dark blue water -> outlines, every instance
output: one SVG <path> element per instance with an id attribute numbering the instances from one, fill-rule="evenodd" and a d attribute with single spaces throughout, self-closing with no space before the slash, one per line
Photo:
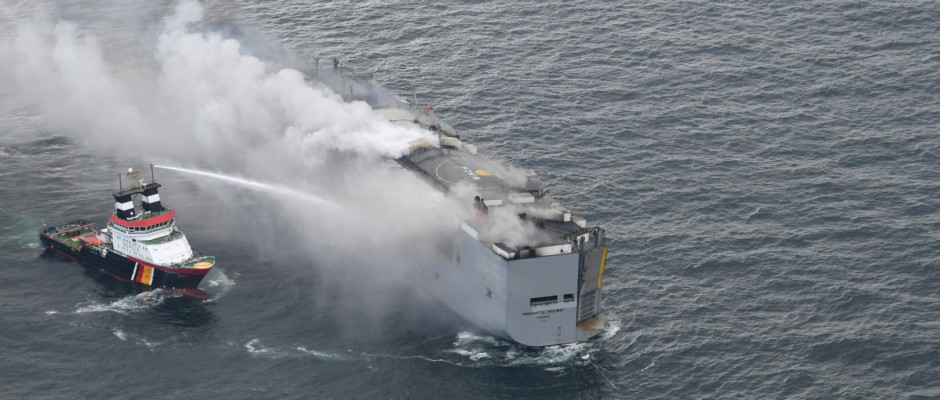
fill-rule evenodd
<path id="1" fill-rule="evenodd" d="M 355 273 L 363 258 L 323 244 L 282 240 L 288 223 L 261 193 L 227 192 L 197 178 L 160 172 L 166 199 L 179 211 L 179 223 L 195 246 L 221 260 L 205 284 L 213 299 L 202 303 L 161 291 L 143 292 L 42 251 L 35 233 L 42 224 L 77 216 L 104 219 L 109 212 L 115 173 L 142 155 L 102 150 L 86 139 L 88 127 L 71 129 L 4 79 L 0 125 L 0 384 L 3 398 L 610 398 L 940 398 L 940 27 L 940 4 L 933 2 L 655 2 L 651 5 L 616 2 L 314 2 L 284 1 L 207 2 L 202 29 L 240 40 L 246 51 L 274 64 L 304 67 L 312 54 L 370 72 L 395 91 L 429 104 L 485 153 L 538 173 L 552 194 L 612 236 L 602 306 L 610 329 L 591 343 L 529 350 L 492 338 L 415 294 L 411 287 Z M 3 2 L 3 35 L 38 8 L 57 18 L 75 21 L 105 49 L 123 49 L 114 71 L 147 69 L 156 27 L 173 6 L 131 2 L 88 5 Z M 351 260 L 349 271 L 339 273 L 311 253 Z"/>

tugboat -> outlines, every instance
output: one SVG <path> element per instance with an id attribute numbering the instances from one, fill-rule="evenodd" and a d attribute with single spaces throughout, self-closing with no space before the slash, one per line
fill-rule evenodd
<path id="1" fill-rule="evenodd" d="M 196 288 L 215 264 L 215 257 L 204 255 L 190 246 L 184 234 L 176 227 L 174 210 L 164 207 L 161 203 L 157 188 L 162 186 L 153 179 L 153 165 L 151 164 L 151 183 L 146 183 L 140 178 L 141 170 L 128 168 L 129 187 L 124 187 L 123 177 L 119 174 L 119 191 L 114 193 L 115 211 L 105 226 L 80 219 L 61 224 L 42 227 L 39 233 L 40 240 L 53 251 L 71 259 L 77 260 L 107 273 L 122 281 L 129 281 L 155 288 L 161 288 L 201 299 L 209 298 L 208 293 Z"/>

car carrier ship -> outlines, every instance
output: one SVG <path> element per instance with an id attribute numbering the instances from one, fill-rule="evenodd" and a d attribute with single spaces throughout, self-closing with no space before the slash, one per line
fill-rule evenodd
<path id="1" fill-rule="evenodd" d="M 547 346 L 586 340 L 602 332 L 606 325 L 600 314 L 602 280 L 607 254 L 605 231 L 597 226 L 589 226 L 584 218 L 573 216 L 569 209 L 542 190 L 535 176 L 529 175 L 524 184 L 515 184 L 499 175 L 490 161 L 476 156 L 475 148 L 456 137 L 442 134 L 441 145 L 436 147 L 421 143 L 413 144 L 411 153 L 397 160 L 403 166 L 431 184 L 446 192 L 459 184 L 469 183 L 476 190 L 475 203 L 477 211 L 473 217 L 460 222 L 456 240 L 452 244 L 449 261 L 419 268 L 421 286 L 464 318 L 495 335 L 529 346 Z M 489 230 L 499 223 L 492 218 L 519 218 L 538 230 L 538 241 L 514 244 L 502 241 Z M 494 213 L 497 208 L 509 208 L 509 213 Z"/>
<path id="2" fill-rule="evenodd" d="M 430 130 L 439 140 L 435 144 L 422 139 L 412 142 L 408 153 L 396 160 L 400 165 L 439 190 L 447 193 L 460 185 L 470 185 L 475 193 L 472 198 L 477 211 L 474 217 L 459 222 L 455 235 L 444 247 L 444 261 L 417 266 L 417 284 L 465 319 L 495 335 L 528 346 L 547 346 L 587 340 L 602 332 L 606 325 L 600 313 L 603 275 L 608 251 L 604 230 L 575 215 L 564 205 L 547 194 L 534 174 L 521 179 L 500 174 L 507 169 L 479 155 L 476 146 L 462 139 L 455 129 L 437 116 L 432 108 L 419 106 L 384 89 L 368 74 L 354 74 L 334 59 L 332 68 L 321 69 L 318 60 L 311 78 L 330 87 L 348 101 L 363 101 L 369 104 L 377 115 L 394 123 Z M 518 218 L 538 231 L 537 242 L 511 244 L 487 233 L 496 215 L 503 218 Z M 511 212 L 490 213 L 499 207 Z"/>
<path id="3" fill-rule="evenodd" d="M 135 169 L 128 169 L 130 185 L 126 189 L 119 173 L 120 191 L 113 193 L 115 209 L 106 226 L 80 219 L 61 224 L 46 226 L 40 229 L 39 238 L 52 251 L 106 272 L 118 279 L 157 288 L 163 288 L 199 298 L 209 298 L 208 293 L 198 289 L 198 285 L 215 264 L 215 258 L 201 254 L 190 246 L 185 235 L 176 226 L 175 211 L 162 205 L 158 191 L 160 184 L 153 181 L 145 184 L 140 177 L 142 171 Z"/>

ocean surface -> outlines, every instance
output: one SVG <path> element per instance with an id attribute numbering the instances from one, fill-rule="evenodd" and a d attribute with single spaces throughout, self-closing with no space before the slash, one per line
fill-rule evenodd
<path id="1" fill-rule="evenodd" d="M 178 223 L 195 247 L 218 258 L 218 266 L 202 285 L 213 297 L 202 302 L 161 290 L 143 291 L 43 250 L 36 234 L 41 225 L 77 217 L 104 220 L 110 213 L 117 171 L 151 162 L 134 154 L 103 150 L 35 103 L 5 76 L 0 94 L 0 398 L 71 399 L 182 398 L 268 399 L 823 398 L 940 399 L 940 19 L 940 3 L 843 1 L 764 2 L 460 1 L 427 2 L 371 1 L 205 1 L 203 20 L 196 29 L 237 39 L 248 53 L 273 64 L 305 68 L 317 57 L 370 73 L 395 92 L 431 106 L 484 153 L 537 173 L 553 196 L 608 232 L 611 246 L 604 280 L 603 313 L 609 329 L 590 342 L 537 349 L 519 347 L 480 331 L 406 286 L 354 274 L 347 282 L 310 253 L 336 252 L 356 269 L 356 255 L 276 234 L 286 221 L 282 214 L 266 211 L 264 194 L 239 191 L 223 199 L 201 178 L 157 170 L 164 200 L 178 211 Z M 138 1 L 34 2 L 4 0 L 0 14 L 2 37 L 11 38 L 18 23 L 36 17 L 75 22 L 105 50 L 139 48 L 140 58 L 124 57 L 112 69 L 130 71 L 153 55 L 145 44 L 176 4 Z M 381 286 L 382 299 L 363 294 Z"/>

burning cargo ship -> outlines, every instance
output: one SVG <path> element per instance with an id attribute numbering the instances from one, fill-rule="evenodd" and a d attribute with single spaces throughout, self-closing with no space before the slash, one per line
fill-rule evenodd
<path id="1" fill-rule="evenodd" d="M 544 191 L 535 175 L 530 175 L 521 180 L 502 174 L 507 169 L 479 155 L 476 146 L 463 140 L 454 128 L 436 116 L 432 108 L 419 106 L 394 95 L 389 95 L 370 75 L 358 75 L 345 71 L 334 59 L 333 70 L 321 71 L 318 62 L 315 79 L 331 87 L 347 101 L 363 101 L 369 104 L 378 116 L 396 124 L 428 130 L 440 139 L 438 144 L 422 139 L 412 142 L 408 154 L 397 159 L 397 163 L 421 179 L 445 193 L 460 188 L 472 187 L 476 216 L 459 222 L 454 239 L 445 248 L 445 261 L 417 266 L 417 283 L 460 316 L 492 334 L 528 346 L 546 346 L 587 340 L 601 333 L 606 326 L 601 314 L 602 283 L 608 248 L 604 229 L 590 225 Z M 488 227 L 494 224 L 494 218 L 516 218 L 537 230 L 536 241 L 513 243 L 488 234 Z"/>

